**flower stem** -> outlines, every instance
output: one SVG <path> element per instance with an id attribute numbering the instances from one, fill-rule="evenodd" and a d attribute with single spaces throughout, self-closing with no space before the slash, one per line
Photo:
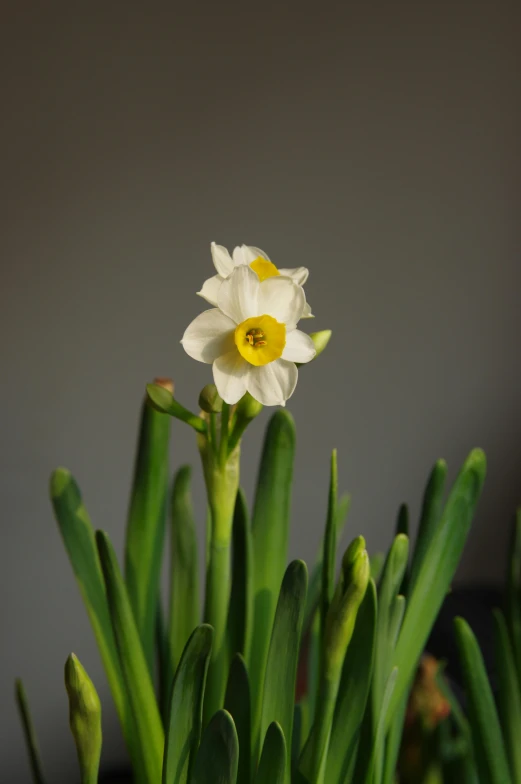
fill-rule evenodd
<path id="1" fill-rule="evenodd" d="M 229 423 L 230 407 L 226 402 L 223 402 L 221 417 L 221 433 L 219 449 L 219 460 L 221 468 L 224 468 L 227 460 L 228 452 Z"/>
<path id="2" fill-rule="evenodd" d="M 212 655 L 209 668 L 205 693 L 204 718 L 205 725 L 223 704 L 227 673 L 226 630 L 230 591 L 232 528 L 235 503 L 239 481 L 239 448 L 228 456 L 228 429 L 229 407 L 224 403 L 222 412 L 221 437 L 218 455 L 206 438 L 200 440 L 199 444 L 203 466 L 211 519 L 211 532 L 208 553 L 204 620 L 214 628 Z"/>
<path id="3" fill-rule="evenodd" d="M 204 726 L 208 723 L 217 710 L 222 708 L 227 675 L 226 646 L 225 634 L 229 602 L 230 588 L 231 558 L 231 548 L 230 543 L 221 545 L 212 541 L 210 548 L 210 554 L 207 572 L 205 607 L 205 621 L 214 627 L 214 634 L 211 659 L 206 684 L 204 704 Z"/>

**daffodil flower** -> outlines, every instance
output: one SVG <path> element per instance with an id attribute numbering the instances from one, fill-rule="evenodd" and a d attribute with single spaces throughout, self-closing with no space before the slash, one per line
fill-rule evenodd
<path id="1" fill-rule="evenodd" d="M 310 336 L 295 328 L 305 309 L 306 302 L 303 288 L 287 277 L 273 276 L 261 280 L 251 267 L 241 264 L 221 282 L 217 296 L 217 308 L 208 310 L 196 317 L 186 330 L 181 342 L 186 352 L 196 360 L 212 364 L 214 381 L 220 395 L 228 404 L 235 404 L 248 391 L 257 401 L 266 406 L 283 405 L 291 396 L 297 383 L 298 371 L 295 363 L 307 363 L 317 354 Z"/>
<path id="2" fill-rule="evenodd" d="M 206 280 L 198 294 L 211 304 L 217 307 L 219 290 L 223 281 L 239 266 L 249 266 L 257 275 L 261 282 L 271 277 L 281 276 L 289 278 L 302 287 L 305 284 L 309 275 L 309 271 L 306 267 L 288 268 L 277 268 L 271 261 L 266 253 L 257 247 L 244 245 L 235 248 L 231 257 L 226 248 L 213 242 L 211 246 L 212 260 L 218 274 Z M 301 318 L 310 318 L 314 316 L 307 301 Z"/>

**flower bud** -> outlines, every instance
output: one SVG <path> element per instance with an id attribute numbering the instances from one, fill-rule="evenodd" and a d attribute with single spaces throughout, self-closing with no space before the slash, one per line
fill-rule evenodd
<path id="1" fill-rule="evenodd" d="M 237 405 L 236 412 L 236 417 L 239 419 L 244 419 L 249 422 L 255 418 L 263 410 L 263 405 L 254 398 L 247 391 L 244 396 L 240 400 Z"/>
<path id="2" fill-rule="evenodd" d="M 199 396 L 199 406 L 204 412 L 209 414 L 214 413 L 219 413 L 222 411 L 223 401 L 219 394 L 215 385 L 213 384 L 207 384 L 202 390 Z"/>
<path id="3" fill-rule="evenodd" d="M 331 338 L 332 334 L 332 330 L 324 330 L 312 333 L 311 332 L 310 337 L 314 344 L 316 350 L 316 354 L 315 359 L 322 353 L 327 346 Z"/>
<path id="4" fill-rule="evenodd" d="M 66 661 L 65 670 L 65 684 L 69 699 L 69 709 L 70 727 L 76 746 L 80 768 L 82 782 L 97 782 L 98 772 L 102 742 L 101 715 L 101 707 L 99 698 L 95 688 L 85 670 L 75 655 L 71 654 Z"/>
<path id="5" fill-rule="evenodd" d="M 343 557 L 341 574 L 326 619 L 324 645 L 324 659 L 327 677 L 336 678 L 339 674 L 354 628 L 359 607 L 364 597 L 370 577 L 369 557 L 365 548 L 365 541 L 363 537 L 359 536 L 351 542 Z"/>

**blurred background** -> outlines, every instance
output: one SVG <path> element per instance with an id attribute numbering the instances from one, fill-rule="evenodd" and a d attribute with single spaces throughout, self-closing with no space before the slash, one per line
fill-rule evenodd
<path id="1" fill-rule="evenodd" d="M 47 499 L 51 469 L 64 464 L 76 474 L 95 525 L 108 530 L 121 554 L 140 403 L 146 382 L 159 375 L 174 377 L 179 399 L 192 408 L 211 370 L 185 356 L 179 341 L 186 326 L 206 305 L 194 294 L 212 273 L 210 243 L 260 245 L 280 267 L 307 266 L 312 271 L 306 290 L 316 315 L 312 329 L 332 328 L 334 337 L 325 355 L 304 370 L 289 408 L 297 421 L 298 441 L 290 555 L 313 561 L 325 516 L 329 450 L 338 446 L 340 486 L 354 494 L 348 532 L 365 534 L 372 552 L 389 544 L 399 503 L 408 500 L 416 524 L 424 482 L 435 458 L 446 457 L 452 477 L 472 446 L 483 446 L 489 458 L 489 477 L 458 580 L 486 586 L 502 579 L 510 520 L 521 499 L 520 238 L 519 223 L 521 110 L 518 2 L 467 2 L 449 4 L 400 2 L 300 4 L 294 3 L 5 3 L 0 33 L 1 93 L 1 296 L 2 438 L 0 484 L 2 511 L 0 560 L 2 645 L 0 653 L 1 781 L 29 782 L 29 770 L 13 697 L 13 677 L 24 676 L 50 782 L 75 782 L 75 753 L 68 725 L 62 666 L 70 650 L 77 653 L 97 686 L 104 705 L 104 765 L 118 765 L 125 753 L 95 643 Z M 187 461 L 195 465 L 196 508 L 203 533 L 204 498 L 193 434 L 180 423 L 173 423 L 172 469 Z M 268 413 L 252 425 L 244 448 L 243 482 L 250 499 Z"/>

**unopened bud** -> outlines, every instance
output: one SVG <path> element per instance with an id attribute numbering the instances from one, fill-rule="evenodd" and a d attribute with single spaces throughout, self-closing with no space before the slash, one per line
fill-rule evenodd
<path id="1" fill-rule="evenodd" d="M 326 618 L 325 641 L 325 664 L 331 678 L 339 674 L 353 632 L 358 611 L 365 594 L 370 577 L 369 557 L 365 548 L 365 539 L 360 536 L 353 540 L 347 549 L 342 560 L 342 569 L 338 584 Z"/>
<path id="2" fill-rule="evenodd" d="M 219 394 L 215 385 L 213 384 L 207 384 L 202 390 L 199 396 L 199 406 L 204 412 L 209 414 L 214 413 L 219 413 L 222 411 L 223 401 Z"/>
<path id="3" fill-rule="evenodd" d="M 154 384 L 158 385 L 158 386 L 162 387 L 170 392 L 173 397 L 174 393 L 174 383 L 172 379 L 165 377 L 156 377 L 154 380 Z"/>
<path id="4" fill-rule="evenodd" d="M 243 420 L 250 421 L 260 414 L 264 406 L 256 400 L 248 391 L 244 395 L 237 404 L 236 415 L 237 418 Z"/>
<path id="5" fill-rule="evenodd" d="M 97 782 L 102 743 L 101 714 L 101 704 L 95 688 L 85 670 L 75 655 L 71 654 L 66 661 L 65 670 L 65 684 L 69 699 L 69 707 L 70 727 L 76 746 L 81 774 L 82 782 Z"/>
<path id="6" fill-rule="evenodd" d="M 316 350 L 316 354 L 315 358 L 319 356 L 323 352 L 327 346 L 331 338 L 332 334 L 332 330 L 323 330 L 317 332 L 311 333 L 310 336 L 314 344 Z"/>

